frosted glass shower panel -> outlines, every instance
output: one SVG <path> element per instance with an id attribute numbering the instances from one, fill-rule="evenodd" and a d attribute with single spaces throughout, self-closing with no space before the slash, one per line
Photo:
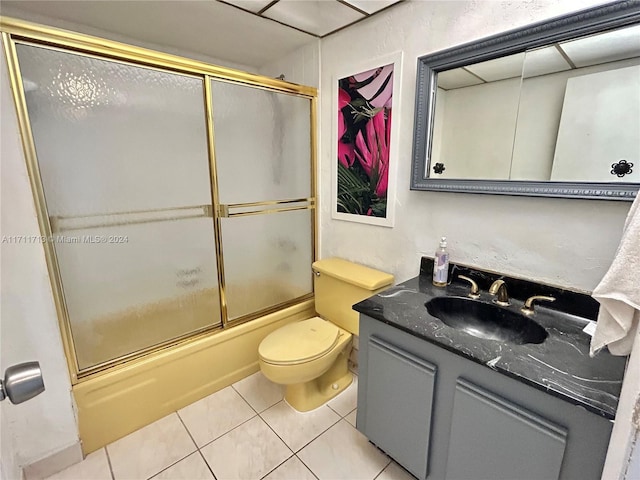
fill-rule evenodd
<path id="1" fill-rule="evenodd" d="M 212 103 L 215 138 L 215 150 L 218 175 L 220 202 L 226 204 L 257 202 L 266 200 L 306 198 L 311 197 L 311 180 L 310 99 L 221 81 L 212 80 Z"/>
<path id="2" fill-rule="evenodd" d="M 148 222 L 104 228 L 79 229 L 60 233 L 60 238 L 77 239 L 77 243 L 58 243 L 56 247 L 79 368 L 84 369 L 220 324 L 220 306 L 212 222 L 210 218 L 186 217 L 174 220 Z"/>
<path id="3" fill-rule="evenodd" d="M 203 84 L 200 78 L 18 43 L 17 48 L 24 88 L 50 215 L 85 215 L 211 204 Z"/>
<path id="4" fill-rule="evenodd" d="M 222 323 L 221 319 L 213 221 L 203 79 L 195 77 L 19 43 L 17 47 L 25 94 L 52 231 L 78 367 L 82 371 Z"/>
<path id="5" fill-rule="evenodd" d="M 287 212 L 226 218 L 222 219 L 222 226 L 225 270 L 227 307 L 230 320 L 276 305 L 295 299 L 312 292 L 312 223 L 311 210 L 297 210 Z"/>

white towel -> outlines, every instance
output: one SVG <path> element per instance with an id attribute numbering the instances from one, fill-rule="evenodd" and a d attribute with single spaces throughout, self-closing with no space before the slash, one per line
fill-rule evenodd
<path id="1" fill-rule="evenodd" d="M 595 332 L 591 340 L 590 355 L 593 356 L 606 345 L 612 354 L 622 356 L 630 354 L 635 335 L 640 333 L 638 326 L 640 322 L 640 194 L 638 194 L 630 209 L 625 224 L 621 241 L 611 266 L 597 287 L 593 291 L 592 296 L 601 304 Z"/>

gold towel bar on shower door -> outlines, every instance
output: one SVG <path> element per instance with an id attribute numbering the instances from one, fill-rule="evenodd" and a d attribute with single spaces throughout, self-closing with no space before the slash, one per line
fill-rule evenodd
<path id="1" fill-rule="evenodd" d="M 94 214 L 79 216 L 50 216 L 51 229 L 53 233 L 58 233 L 73 230 L 79 230 L 120 226 L 187 219 L 213 217 L 213 209 L 212 205 L 198 205 L 192 206 L 145 210 L 110 213 Z"/>
<path id="2" fill-rule="evenodd" d="M 299 199 L 279 200 L 233 204 L 223 204 L 219 205 L 218 212 L 219 217 L 228 218 L 255 215 L 277 213 L 299 210 L 305 210 L 315 208 L 315 203 L 313 198 L 301 198 Z M 289 205 L 287 206 L 279 206 L 281 205 Z M 233 210 L 241 210 L 239 211 L 231 211 Z"/>

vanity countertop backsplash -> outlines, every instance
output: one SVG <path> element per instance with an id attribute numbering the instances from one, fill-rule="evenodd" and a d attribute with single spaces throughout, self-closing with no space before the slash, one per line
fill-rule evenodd
<path id="1" fill-rule="evenodd" d="M 589 356 L 590 335 L 582 330 L 597 318 L 599 304 L 587 294 L 524 280 L 457 264 L 450 264 L 450 285 L 440 288 L 432 285 L 433 259 L 422 257 L 420 275 L 354 305 L 354 310 L 402 330 L 494 370 L 609 419 L 614 418 L 621 389 L 626 357 L 611 356 L 605 349 L 593 358 Z M 492 298 L 487 292 L 491 283 L 500 278 L 506 283 L 512 305 L 505 308 L 517 313 L 525 300 L 534 295 L 553 296 L 557 301 L 547 304 L 535 304 L 535 313 L 530 318 L 544 328 L 548 335 L 542 343 L 520 345 L 489 339 L 478 338 L 458 329 L 452 328 L 428 313 L 425 303 L 436 297 L 443 296 L 466 297 L 469 292 L 469 284 L 458 279 L 458 275 L 468 276 L 477 282 L 481 293 L 480 302 L 490 303 Z"/>

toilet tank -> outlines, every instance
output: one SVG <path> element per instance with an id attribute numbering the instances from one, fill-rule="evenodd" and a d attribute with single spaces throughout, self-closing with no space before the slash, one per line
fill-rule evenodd
<path id="1" fill-rule="evenodd" d="M 359 313 L 351 309 L 353 305 L 383 290 L 391 285 L 394 279 L 393 275 L 383 272 L 339 258 L 330 258 L 317 261 L 313 263 L 314 279 L 315 305 L 316 312 L 323 318 L 356 335 L 359 335 Z"/>

